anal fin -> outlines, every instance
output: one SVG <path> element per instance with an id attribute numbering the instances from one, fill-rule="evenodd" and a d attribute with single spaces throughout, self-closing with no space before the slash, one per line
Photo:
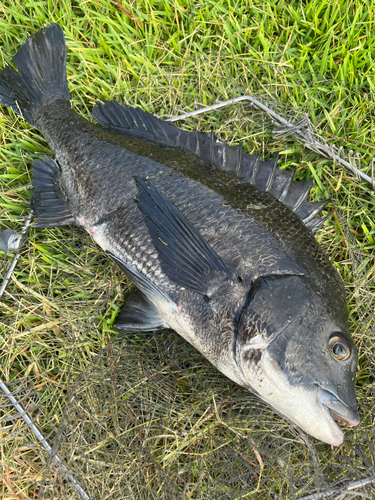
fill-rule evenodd
<path id="1" fill-rule="evenodd" d="M 164 319 L 151 301 L 141 292 L 137 290 L 137 292 L 132 293 L 122 308 L 120 313 L 117 318 L 114 326 L 117 328 L 127 332 L 138 332 L 155 331 L 168 328 L 168 326 Z"/>
<path id="2" fill-rule="evenodd" d="M 35 188 L 31 201 L 30 206 L 37 219 L 36 227 L 54 227 L 68 225 L 76 225 L 75 220 L 71 213 L 67 203 L 61 183 L 61 172 L 59 167 L 55 161 L 47 156 L 42 156 L 42 160 L 35 160 L 33 163 L 33 185 Z"/>

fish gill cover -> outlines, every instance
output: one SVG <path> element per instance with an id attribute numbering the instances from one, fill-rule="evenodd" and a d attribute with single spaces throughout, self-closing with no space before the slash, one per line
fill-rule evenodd
<path id="1" fill-rule="evenodd" d="M 326 178 L 316 196 L 330 194 L 336 208 L 336 215 L 319 234 L 319 238 L 342 272 L 349 289 L 351 308 L 351 324 L 360 354 L 359 383 L 356 388 L 363 420 L 357 429 L 345 432 L 346 442 L 340 450 L 334 450 L 309 438 L 296 427 L 286 422 L 256 398 L 221 375 L 198 353 L 175 334 L 120 335 L 95 358 L 89 349 L 93 339 L 106 346 L 114 315 L 125 294 L 120 274 L 109 264 L 85 235 L 71 229 L 38 232 L 39 255 L 19 271 L 22 276 L 11 284 L 5 306 L 18 311 L 17 301 L 23 301 L 25 291 L 35 298 L 25 309 L 30 326 L 20 325 L 8 314 L 2 321 L 21 337 L 30 329 L 36 345 L 42 344 L 49 376 L 42 373 L 37 362 L 30 364 L 19 355 L 19 372 L 26 378 L 12 381 L 11 386 L 49 438 L 55 437 L 54 449 L 90 498 L 242 498 L 254 494 L 261 498 L 295 498 L 336 487 L 338 491 L 348 482 L 370 476 L 374 458 L 372 448 L 373 305 L 372 272 L 374 254 L 370 213 L 373 208 L 369 188 L 335 166 L 332 174 L 325 172 Z M 243 107 L 216 113 L 200 120 L 199 129 L 208 131 L 215 122 L 215 130 L 232 141 L 254 139 L 250 152 L 284 149 L 299 164 L 306 157 L 311 159 L 311 172 L 317 159 L 291 141 L 273 141 L 270 132 L 270 124 L 264 116 Z M 141 100 L 151 101 L 158 87 L 158 108 L 171 115 L 187 110 L 179 101 L 191 76 L 177 71 L 162 71 L 158 78 L 144 81 L 124 97 L 134 104 Z M 94 360 L 79 376 L 68 396 L 65 414 L 58 429 L 51 414 L 66 398 L 56 391 L 50 401 L 40 397 L 40 388 L 59 379 L 58 370 L 66 370 L 73 379 L 89 359 Z M 45 498 L 81 498 L 51 460 L 40 495 Z M 334 81 L 301 79 L 314 96 L 324 87 L 328 105 L 344 92 L 341 110 L 343 114 L 357 104 L 346 86 Z M 226 69 L 207 62 L 204 73 L 228 80 L 228 97 L 251 91 L 264 98 L 266 93 L 254 83 L 230 79 Z M 279 80 L 267 89 L 274 107 L 285 116 L 290 112 L 295 121 L 298 113 L 276 101 L 283 85 L 288 88 L 286 74 L 268 66 L 260 71 L 275 73 Z M 13 435 L 16 449 L 38 457 L 44 452 L 24 437 L 20 422 Z M 41 266 L 48 279 L 44 285 L 33 278 L 34 266 Z M 66 264 L 55 274 L 51 274 L 56 257 Z M 16 419 L 8 405 L 6 432 Z M 366 104 L 366 120 L 372 119 L 371 95 Z M 200 92 L 215 91 L 207 77 Z M 180 90 L 172 97 L 165 92 L 171 86 Z M 353 198 L 362 200 L 353 212 Z M 196 121 L 183 126 L 196 128 Z M 52 357 L 47 344 L 55 349 Z M 333 133 L 329 139 L 337 145 Z"/>

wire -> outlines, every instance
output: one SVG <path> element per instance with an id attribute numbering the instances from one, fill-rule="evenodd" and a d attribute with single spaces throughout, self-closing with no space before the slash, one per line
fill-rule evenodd
<path id="1" fill-rule="evenodd" d="M 251 102 L 255 107 L 264 111 L 272 118 L 274 124 L 278 128 L 275 132 L 275 137 L 284 137 L 291 135 L 302 143 L 308 148 L 324 156 L 349 169 L 358 177 L 370 183 L 375 190 L 375 181 L 373 171 L 374 160 L 371 161 L 371 167 L 372 175 L 371 177 L 360 170 L 351 162 L 347 161 L 334 152 L 333 148 L 325 142 L 318 141 L 313 131 L 311 123 L 309 119 L 305 119 L 301 120 L 297 123 L 292 123 L 285 119 L 273 110 L 255 98 L 249 95 L 245 95 L 233 99 L 217 103 L 194 111 L 169 118 L 165 121 L 173 122 L 202 114 L 209 111 L 225 107 L 246 100 Z"/>

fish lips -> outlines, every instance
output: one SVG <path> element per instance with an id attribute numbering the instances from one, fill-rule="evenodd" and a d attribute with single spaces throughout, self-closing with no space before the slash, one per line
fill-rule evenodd
<path id="1" fill-rule="evenodd" d="M 349 427 L 354 427 L 358 425 L 360 421 L 360 418 L 357 410 L 350 409 L 347 405 L 342 402 L 332 393 L 324 389 L 318 385 L 317 399 L 316 400 L 317 404 L 321 406 L 326 408 L 330 415 L 332 419 Z"/>
<path id="2" fill-rule="evenodd" d="M 260 395 L 264 399 L 273 407 L 299 426 L 303 430 L 314 437 L 328 444 L 335 446 L 339 446 L 343 444 L 344 438 L 343 430 L 337 425 L 337 421 L 350 426 L 356 426 L 359 422 L 359 416 L 356 410 L 351 410 L 347 405 L 343 403 L 332 393 L 315 384 L 309 388 L 301 386 L 290 385 L 286 374 L 281 371 L 271 370 L 267 370 L 267 364 L 274 365 L 273 360 L 269 359 L 266 351 L 263 361 L 264 372 L 267 378 L 273 383 L 274 387 L 280 390 L 280 384 L 282 389 L 275 400 L 275 391 L 271 400 L 264 392 Z"/>

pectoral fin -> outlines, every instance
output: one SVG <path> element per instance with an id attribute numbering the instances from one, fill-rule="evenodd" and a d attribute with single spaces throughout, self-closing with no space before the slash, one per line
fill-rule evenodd
<path id="1" fill-rule="evenodd" d="M 207 291 L 207 279 L 210 273 L 217 271 L 223 273 L 223 278 L 237 281 L 237 277 L 228 267 L 224 260 L 214 252 L 195 228 L 185 217 L 176 206 L 169 202 L 166 196 L 156 189 L 150 181 L 146 180 L 136 179 L 139 191 L 138 202 L 139 207 L 143 213 L 154 245 L 158 250 L 163 271 L 174 283 L 205 295 Z"/>

